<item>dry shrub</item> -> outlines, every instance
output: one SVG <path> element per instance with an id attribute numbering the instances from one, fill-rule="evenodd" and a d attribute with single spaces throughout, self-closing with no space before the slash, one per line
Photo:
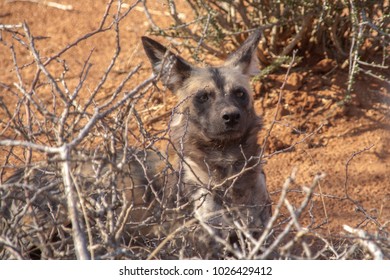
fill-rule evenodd
<path id="1" fill-rule="evenodd" d="M 184 44 L 197 60 L 205 52 L 223 58 L 231 51 L 240 45 L 245 37 L 245 33 L 259 27 L 263 29 L 263 38 L 260 49 L 259 57 L 265 68 L 259 76 L 264 76 L 290 61 L 293 49 L 298 49 L 297 55 L 305 60 L 314 58 L 318 61 L 324 58 L 334 59 L 341 68 L 348 69 L 349 77 L 347 84 L 347 95 L 352 91 L 355 77 L 360 72 L 383 81 L 387 80 L 389 51 L 389 20 L 390 8 L 389 1 L 324 1 L 320 0 L 312 1 L 297 0 L 293 1 L 270 1 L 248 0 L 226 1 L 187 1 L 187 5 L 191 8 L 192 13 L 183 15 L 178 8 L 175 1 L 169 0 L 167 12 L 171 15 L 173 24 L 169 27 L 161 27 L 156 24 L 146 5 L 145 9 L 149 17 L 151 33 L 170 38 L 181 38 L 180 44 Z M 303 60 L 298 58 L 295 62 Z"/>

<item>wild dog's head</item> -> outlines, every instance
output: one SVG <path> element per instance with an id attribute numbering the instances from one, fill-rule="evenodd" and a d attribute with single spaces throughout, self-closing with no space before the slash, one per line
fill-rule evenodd
<path id="1" fill-rule="evenodd" d="M 180 111 L 176 116 L 172 126 L 181 125 L 185 123 L 187 127 L 196 127 L 187 131 L 198 133 L 197 138 L 206 141 L 222 141 L 235 140 L 246 134 L 248 130 L 258 126 L 259 120 L 253 109 L 253 99 L 248 79 L 259 72 L 256 51 L 261 35 L 259 29 L 245 41 L 241 47 L 229 56 L 222 66 L 200 68 L 192 65 L 179 56 L 174 54 L 157 42 L 147 37 L 142 38 L 145 51 L 152 64 L 154 73 L 160 77 L 165 86 L 179 97 Z"/>

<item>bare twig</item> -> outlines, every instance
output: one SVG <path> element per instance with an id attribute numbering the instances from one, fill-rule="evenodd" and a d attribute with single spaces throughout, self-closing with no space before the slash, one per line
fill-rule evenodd
<path id="1" fill-rule="evenodd" d="M 90 254 L 87 248 L 87 244 L 85 235 L 84 230 L 81 225 L 81 220 L 79 214 L 79 210 L 77 206 L 78 201 L 76 191 L 70 175 L 71 174 L 70 165 L 70 151 L 69 147 L 65 146 L 61 149 L 60 156 L 63 161 L 62 166 L 62 174 L 64 182 L 65 190 L 65 194 L 67 201 L 68 211 L 72 225 L 72 231 L 75 248 L 77 259 L 85 260 L 90 259 Z"/>
<path id="2" fill-rule="evenodd" d="M 0 28 L 1 30 L 12 29 L 10 30 L 15 29 L 22 28 L 23 26 L 23 24 L 19 23 L 21 24 L 0 24 Z"/>
<path id="3" fill-rule="evenodd" d="M 6 3 L 21 2 L 25 2 L 34 3 L 36 4 L 45 5 L 49 7 L 67 11 L 71 11 L 73 10 L 73 6 L 71 5 L 67 5 L 56 3 L 57 2 L 48 1 L 42 0 L 44 1 L 38 0 L 6 0 Z"/>
<path id="4" fill-rule="evenodd" d="M 375 260 L 382 260 L 384 259 L 384 255 L 382 251 L 379 247 L 364 230 L 360 229 L 355 229 L 347 225 L 343 225 L 344 230 L 352 234 L 357 237 L 358 237 L 358 241 L 362 246 L 368 250 Z"/>

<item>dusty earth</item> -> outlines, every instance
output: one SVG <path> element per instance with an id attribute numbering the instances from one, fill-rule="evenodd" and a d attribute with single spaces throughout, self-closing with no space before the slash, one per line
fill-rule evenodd
<path id="1" fill-rule="evenodd" d="M 270 125 L 274 123 L 265 151 L 267 181 L 274 203 L 278 200 L 282 185 L 293 169 L 297 168 L 296 180 L 289 194 L 294 202 L 302 198 L 301 186 L 310 185 L 316 173 L 323 172 L 326 176 L 317 188 L 309 213 L 303 220 L 303 224 L 326 234 L 337 237 L 346 234 L 342 226 L 359 227 L 369 231 L 390 232 L 390 101 L 389 84 L 364 76 L 359 76 L 350 102 L 343 105 L 348 72 L 339 66 L 335 67 L 334 61 L 312 58 L 309 63 L 301 63 L 292 69 L 283 91 L 281 87 L 286 73 L 285 69 L 253 83 L 256 100 L 256 108 L 264 120 L 264 131 L 259 139 L 262 144 Z M 105 1 L 56 1 L 63 4 L 72 4 L 72 10 L 64 10 L 26 1 L 0 1 L 0 24 L 18 24 L 26 21 L 36 39 L 36 46 L 42 57 L 49 57 L 80 37 L 98 27 L 106 7 Z M 139 63 L 144 63 L 134 81 L 141 81 L 150 75 L 151 70 L 140 43 L 140 37 L 148 34 L 148 22 L 141 9 L 135 9 L 121 24 L 120 30 L 121 50 L 119 61 L 102 91 L 108 93 L 118 85 L 123 76 Z M 104 33 L 90 38 L 62 56 L 68 64 L 70 71 L 74 71 L 74 84 L 78 79 L 78 71 L 93 48 L 92 65 L 87 82 L 93 86 L 93 79 L 99 79 L 109 63 L 114 51 L 115 37 Z M 10 35 L 0 31 L 0 82 L 12 88 L 17 79 L 9 49 Z M 175 99 L 168 92 L 163 96 L 157 96 L 153 102 L 157 109 L 145 118 L 152 118 L 147 128 L 152 131 L 161 129 L 166 125 L 169 109 L 174 106 Z M 150 8 L 154 13 L 154 20 L 163 26 L 169 26 L 170 18 L 164 13 L 167 9 L 164 1 L 149 1 Z M 22 71 L 24 80 L 30 80 L 37 69 L 27 66 L 32 58 L 26 57 L 27 51 L 17 46 L 18 65 L 27 64 Z M 4 102 L 12 106 L 12 96 L 1 86 L 0 95 Z M 283 95 L 275 120 L 279 94 Z M 167 39 L 156 38 L 168 45 Z M 216 61 L 215 58 L 205 58 L 209 61 Z"/>

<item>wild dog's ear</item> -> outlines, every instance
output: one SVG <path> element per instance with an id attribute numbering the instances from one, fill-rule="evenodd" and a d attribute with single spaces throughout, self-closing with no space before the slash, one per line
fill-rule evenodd
<path id="1" fill-rule="evenodd" d="M 156 75 L 160 75 L 161 78 L 164 85 L 174 92 L 183 85 L 183 83 L 190 75 L 192 70 L 192 66 L 188 63 L 181 57 L 174 54 L 168 50 L 164 46 L 152 39 L 147 37 L 142 37 L 142 41 L 144 49 L 152 65 L 153 71 Z"/>
<path id="2" fill-rule="evenodd" d="M 232 66 L 240 69 L 244 75 L 255 76 L 260 72 L 259 67 L 259 61 L 256 53 L 257 47 L 261 37 L 261 31 L 262 30 L 258 29 L 252 33 L 242 45 L 234 52 L 230 54 L 225 63 L 226 66 Z"/>

